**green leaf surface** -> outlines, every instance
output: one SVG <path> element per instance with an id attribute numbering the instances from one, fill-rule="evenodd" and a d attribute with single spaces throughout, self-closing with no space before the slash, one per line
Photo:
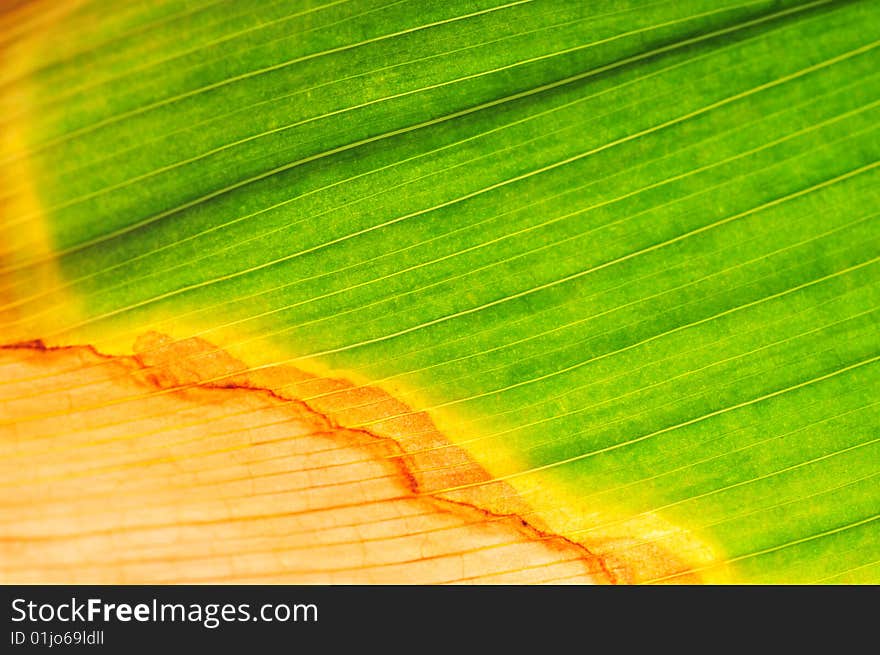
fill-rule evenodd
<path id="1" fill-rule="evenodd" d="M 14 246 L 0 261 L 2 335 L 121 351 L 146 329 L 212 340 L 257 367 L 284 362 L 342 372 L 384 387 L 415 410 L 427 410 L 443 431 L 575 540 L 640 516 L 658 516 L 711 544 L 732 581 L 765 583 L 880 582 L 880 333 L 880 4 L 873 0 L 551 0 L 243 2 L 165 0 L 134 5 L 110 0 L 84 3 L 58 19 L 27 25 L 26 53 L 2 78 L 3 121 L 21 134 L 4 152 L 3 168 L 24 172 L 3 193 L 10 200 L 33 188 L 34 206 L 5 210 L 0 231 Z"/>

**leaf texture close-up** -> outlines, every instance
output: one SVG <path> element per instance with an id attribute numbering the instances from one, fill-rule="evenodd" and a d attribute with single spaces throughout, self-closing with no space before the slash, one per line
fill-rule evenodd
<path id="1" fill-rule="evenodd" d="M 145 0 L 11 2 L 0 20 L 0 583 L 88 583 L 876 583 L 880 582 L 880 3 L 875 0 Z"/>

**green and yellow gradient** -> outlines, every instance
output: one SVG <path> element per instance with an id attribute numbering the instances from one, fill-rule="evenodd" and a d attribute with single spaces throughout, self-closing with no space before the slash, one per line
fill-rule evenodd
<path id="1" fill-rule="evenodd" d="M 430 491 L 447 497 L 484 490 L 475 505 L 513 488 L 525 522 L 579 544 L 615 569 L 618 582 L 869 583 L 880 581 L 880 411 L 876 391 L 880 374 L 880 5 L 872 0 L 498 1 L 148 2 L 135 4 L 102 2 L 23 4 L 3 18 L 0 342 L 92 347 L 103 355 L 148 357 L 152 348 L 197 337 L 212 346 L 180 355 L 206 385 L 237 375 L 271 375 L 273 391 L 316 407 L 344 397 L 337 419 L 348 428 L 400 439 L 439 432 L 450 444 L 415 446 L 415 451 L 460 447 L 489 474 L 484 478 L 450 478 Z M 0 394 L 20 399 L 19 378 L 5 376 Z M 219 353 L 242 366 L 211 374 Z M 294 369 L 314 377 L 309 385 L 281 374 Z M 320 380 L 346 380 L 343 391 Z"/>

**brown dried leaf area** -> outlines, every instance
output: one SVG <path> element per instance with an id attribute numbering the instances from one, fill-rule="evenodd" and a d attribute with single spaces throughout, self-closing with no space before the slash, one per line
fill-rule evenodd
<path id="1" fill-rule="evenodd" d="M 462 449 L 451 444 L 424 413 L 415 413 L 380 389 L 314 376 L 287 365 L 248 372 L 244 364 L 200 338 L 177 341 L 152 332 L 137 340 L 134 357 L 107 357 L 88 347 L 47 348 L 38 342 L 2 348 L 0 359 L 0 583 L 542 583 L 632 582 L 686 568 L 686 564 L 653 544 L 635 548 L 633 535 L 578 544 L 550 532 L 509 485 L 496 481 Z M 345 427 L 369 422 L 370 430 Z"/>

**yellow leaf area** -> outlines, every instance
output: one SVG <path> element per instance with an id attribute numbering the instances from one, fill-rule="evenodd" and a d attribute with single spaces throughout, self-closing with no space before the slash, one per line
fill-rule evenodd
<path id="1" fill-rule="evenodd" d="M 136 341 L 134 356 L 104 356 L 89 347 L 46 348 L 40 341 L 0 349 L 0 371 L 5 381 L 0 408 L 0 583 L 181 583 L 206 582 L 331 583 L 630 583 L 673 575 L 676 582 L 699 582 L 699 575 L 677 575 L 713 563 L 711 550 L 655 517 L 617 524 L 615 530 L 581 543 L 564 537 L 564 516 L 558 511 L 537 512 L 440 433 L 425 413 L 414 413 L 380 389 L 313 375 L 283 364 L 242 374 L 243 363 L 202 339 L 176 340 L 151 332 Z M 345 427 L 363 418 L 364 407 L 399 418 L 377 423 L 370 431 Z"/>
<path id="2" fill-rule="evenodd" d="M 219 335 L 218 345 L 196 337 L 201 328 L 167 321 L 163 332 L 147 332 L 135 321 L 124 335 L 71 333 L 62 341 L 29 341 L 77 320 L 82 299 L 71 294 L 38 317 L 21 312 L 20 292 L 64 288 L 32 180 L 21 123 L 12 119 L 0 135 L 0 217 L 28 217 L 14 224 L 0 220 L 0 266 L 11 271 L 0 278 L 0 297 L 5 328 L 0 341 L 0 387 L 0 583 L 634 583 L 664 579 L 686 583 L 726 581 L 717 553 L 693 534 L 654 515 L 617 516 L 603 508 L 586 507 L 548 479 L 526 504 L 514 485 L 494 479 L 512 467 L 512 452 L 480 453 L 480 461 L 454 442 L 468 439 L 457 430 L 454 414 L 417 412 L 385 390 L 347 372 L 265 364 L 266 356 L 234 350 L 237 334 Z M 17 7 L 0 16 L 5 71 L 4 115 L 27 116 L 28 90 L 18 71 L 33 37 L 64 12 L 36 11 L 38 3 Z"/>
<path id="3" fill-rule="evenodd" d="M 23 312 L 19 296 L 21 289 L 55 289 L 64 285 L 35 184 L 30 158 L 21 154 L 27 152 L 26 119 L 32 108 L 31 89 L 27 81 L 26 66 L 34 45 L 50 26 L 79 3 L 71 2 L 48 6 L 45 2 L 21 3 L 0 7 L 0 58 L 3 62 L 0 99 L 0 115 L 5 119 L 0 134 L 0 268 L 5 272 L 0 277 L 0 306 L 6 334 L 0 334 L 0 342 L 30 338 L 30 334 L 35 328 L 30 316 Z M 79 299 L 67 294 L 68 307 L 47 310 L 43 325 L 55 324 L 79 309 Z M 32 262 L 37 265 L 21 266 L 23 261 Z"/>

